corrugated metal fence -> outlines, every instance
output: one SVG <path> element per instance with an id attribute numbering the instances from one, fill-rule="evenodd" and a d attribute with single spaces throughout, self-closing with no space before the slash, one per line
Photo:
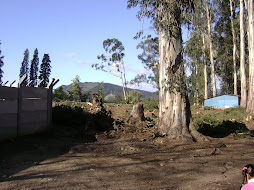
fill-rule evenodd
<path id="1" fill-rule="evenodd" d="M 26 77 L 25 75 L 20 81 L 17 88 L 14 87 L 0 86 L 0 141 L 7 139 L 25 135 L 38 133 L 43 131 L 49 129 L 52 123 L 52 91 L 53 87 L 59 80 L 52 79 L 48 86 L 46 88 L 42 87 L 38 87 L 20 86 Z"/>

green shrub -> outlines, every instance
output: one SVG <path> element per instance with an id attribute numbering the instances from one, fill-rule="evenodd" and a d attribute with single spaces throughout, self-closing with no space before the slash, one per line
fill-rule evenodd
<path id="1" fill-rule="evenodd" d="M 68 105 L 69 104 L 68 102 L 67 105 L 59 105 L 53 107 L 52 110 L 52 118 L 53 124 L 59 125 L 72 126 L 84 126 L 86 121 L 86 116 L 87 118 L 88 113 L 83 110 L 80 106 L 74 106 Z"/>

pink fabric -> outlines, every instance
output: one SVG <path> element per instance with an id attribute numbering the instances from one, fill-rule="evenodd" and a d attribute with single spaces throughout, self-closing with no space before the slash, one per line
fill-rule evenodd
<path id="1" fill-rule="evenodd" d="M 244 166 L 243 170 L 247 170 L 249 168 L 245 167 Z"/>
<path id="2" fill-rule="evenodd" d="M 243 186 L 241 190 L 254 190 L 254 182 L 250 182 L 252 183 L 249 183 Z"/>

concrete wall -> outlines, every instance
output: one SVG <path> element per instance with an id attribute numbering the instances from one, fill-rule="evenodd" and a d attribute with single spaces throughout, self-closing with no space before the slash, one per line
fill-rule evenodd
<path id="1" fill-rule="evenodd" d="M 52 120 L 52 88 L 28 87 L 13 88 L 13 87 L 0 86 L 0 141 L 10 138 L 31 134 L 37 133 L 46 130 L 50 127 Z"/>

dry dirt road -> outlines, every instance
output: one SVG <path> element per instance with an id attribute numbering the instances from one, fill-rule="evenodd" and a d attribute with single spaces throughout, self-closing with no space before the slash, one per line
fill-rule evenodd
<path id="1" fill-rule="evenodd" d="M 0 143 L 0 190 L 35 190 L 39 189 L 48 190 L 56 190 L 110 189 L 135 189 L 139 190 L 146 189 L 203 190 L 228 190 L 239 189 L 242 179 L 241 170 L 245 164 L 254 163 L 254 141 L 248 140 L 234 140 L 226 138 L 217 140 L 210 143 L 202 144 L 195 143 L 189 144 L 175 144 L 165 141 L 143 142 L 132 139 L 101 139 L 96 142 L 65 136 L 53 136 L 43 135 L 39 136 L 31 136 L 18 139 L 14 142 Z"/>

